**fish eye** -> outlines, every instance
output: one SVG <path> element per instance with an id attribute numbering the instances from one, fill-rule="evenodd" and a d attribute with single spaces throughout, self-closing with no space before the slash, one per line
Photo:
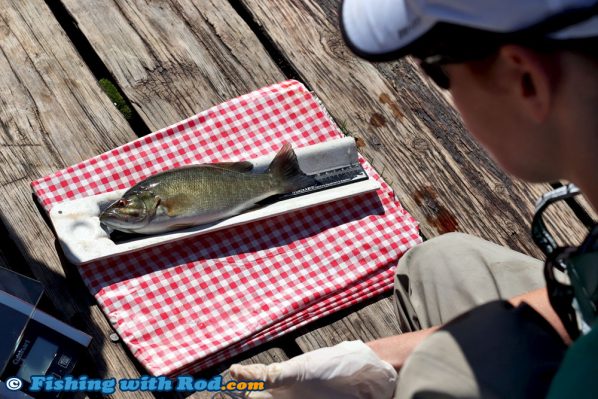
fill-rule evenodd
<path id="1" fill-rule="evenodd" d="M 123 207 L 128 205 L 129 203 L 129 201 L 125 199 L 120 199 L 117 203 L 118 206 L 123 206 Z"/>

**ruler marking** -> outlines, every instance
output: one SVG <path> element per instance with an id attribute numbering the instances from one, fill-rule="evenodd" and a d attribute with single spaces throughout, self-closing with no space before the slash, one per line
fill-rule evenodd
<path id="1" fill-rule="evenodd" d="M 261 202 L 265 204 L 297 197 L 300 196 L 356 182 L 366 180 L 369 178 L 362 166 L 358 163 L 351 165 L 311 175 L 310 176 L 316 180 L 317 184 L 290 193 L 278 195 L 267 199 Z"/>

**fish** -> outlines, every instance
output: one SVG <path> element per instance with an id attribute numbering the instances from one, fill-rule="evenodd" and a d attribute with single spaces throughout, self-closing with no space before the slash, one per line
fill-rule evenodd
<path id="1" fill-rule="evenodd" d="M 110 204 L 99 216 L 100 223 L 110 229 L 128 233 L 143 234 L 147 235 L 163 233 L 199 225 L 208 224 L 234 216 L 254 207 L 259 202 L 275 195 L 293 192 L 314 185 L 316 180 L 301 171 L 296 155 L 290 144 L 286 143 L 276 155 L 264 173 L 253 173 L 253 163 L 248 161 L 199 164 L 176 168 L 155 174 L 138 183 L 126 191 L 121 198 Z"/>

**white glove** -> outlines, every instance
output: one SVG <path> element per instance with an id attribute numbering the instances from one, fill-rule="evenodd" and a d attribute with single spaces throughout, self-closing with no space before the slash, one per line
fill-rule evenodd
<path id="1" fill-rule="evenodd" d="M 229 370 L 234 380 L 257 381 L 265 381 L 266 390 L 247 393 L 246 397 L 253 399 L 391 399 L 395 389 L 397 377 L 397 373 L 390 364 L 382 360 L 366 345 L 361 341 L 341 342 L 333 347 L 323 348 L 300 355 L 284 362 L 267 365 L 260 364 L 248 365 L 233 364 Z"/>

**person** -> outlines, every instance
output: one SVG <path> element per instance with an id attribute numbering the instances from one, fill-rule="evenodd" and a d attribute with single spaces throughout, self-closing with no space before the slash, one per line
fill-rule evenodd
<path id="1" fill-rule="evenodd" d="M 268 365 L 233 365 L 230 369 L 233 378 L 266 380 L 267 390 L 249 397 L 276 398 L 426 398 L 596 397 L 598 386 L 593 378 L 598 370 L 598 328 L 592 329 L 593 316 L 583 317 L 584 332 L 577 338 L 578 326 L 559 309 L 558 314 L 551 304 L 559 303 L 558 290 L 547 291 L 544 273 L 554 261 L 543 268 L 541 261 L 462 233 L 451 233 L 425 242 L 406 253 L 398 264 L 395 281 L 394 302 L 403 334 L 364 344 L 360 340 L 310 352 L 284 362 Z M 370 61 L 390 61 L 411 54 L 430 79 L 451 94 L 467 128 L 504 170 L 529 182 L 550 182 L 562 179 L 574 182 L 586 195 L 594 209 L 598 209 L 598 175 L 595 170 L 598 129 L 598 2 L 585 0 L 343 0 L 341 10 L 341 31 L 351 51 Z M 595 312 L 596 294 L 590 290 L 589 310 L 584 315 Z M 582 248 L 596 249 L 595 230 Z M 574 298 L 583 302 L 577 285 Z M 567 314 L 576 314 L 569 300 Z M 551 287 L 561 287 L 551 280 Z"/>

